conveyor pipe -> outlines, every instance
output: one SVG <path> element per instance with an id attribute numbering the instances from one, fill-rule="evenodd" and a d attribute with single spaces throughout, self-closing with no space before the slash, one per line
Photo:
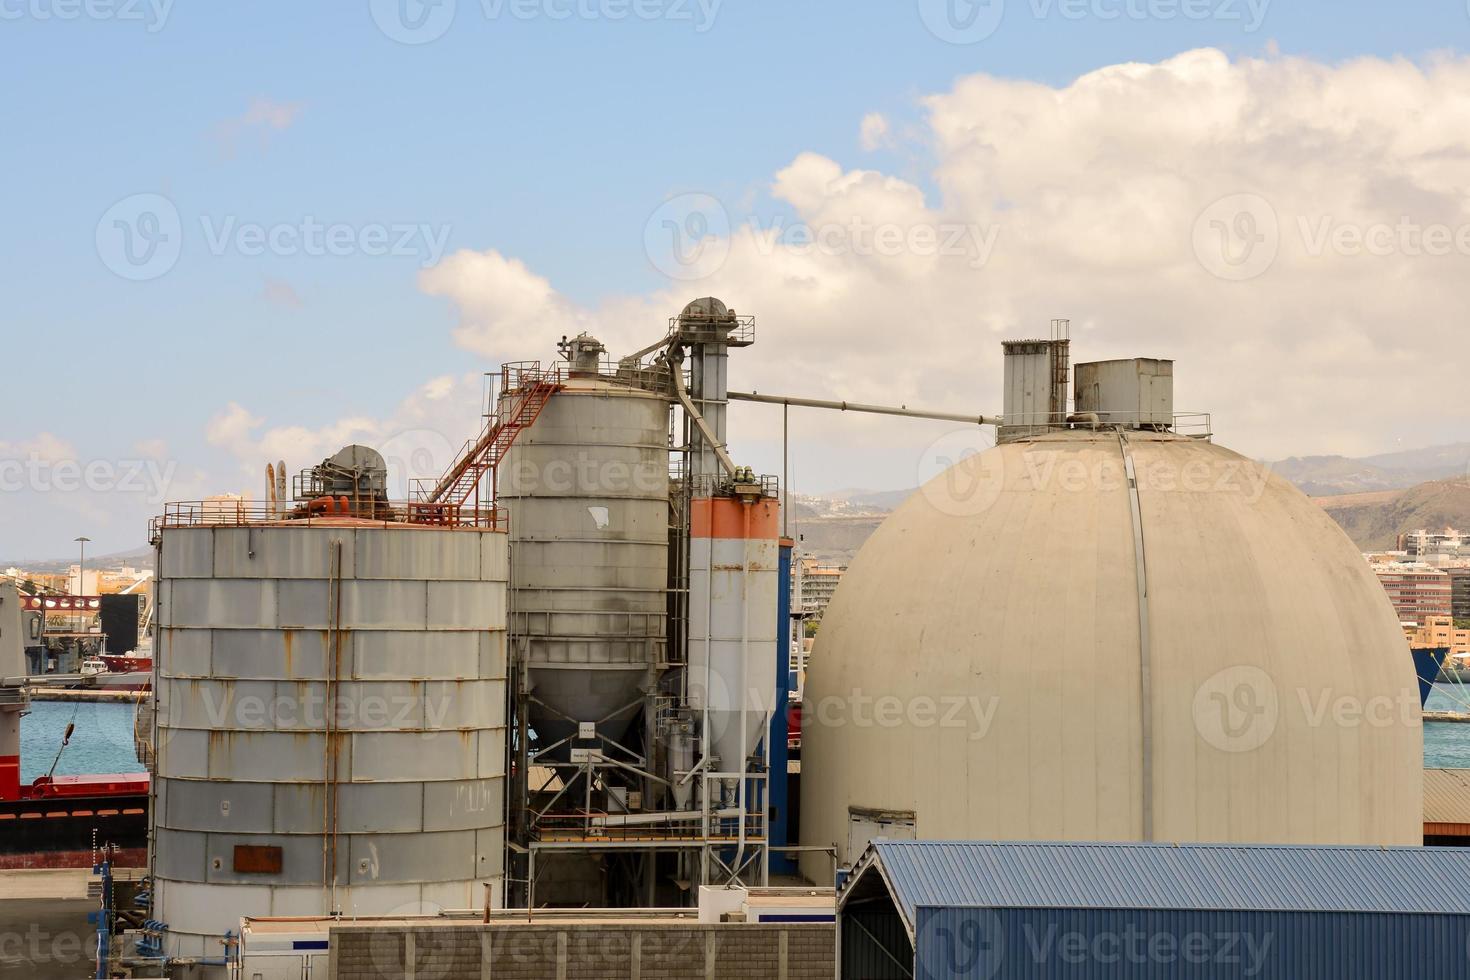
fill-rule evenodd
<path id="1" fill-rule="evenodd" d="M 914 409 L 903 406 L 884 406 L 842 401 L 825 400 L 778 395 L 730 391 L 726 393 L 728 400 L 855 412 L 947 421 L 980 425 L 1002 425 L 1004 420 L 999 416 L 969 415 Z"/>

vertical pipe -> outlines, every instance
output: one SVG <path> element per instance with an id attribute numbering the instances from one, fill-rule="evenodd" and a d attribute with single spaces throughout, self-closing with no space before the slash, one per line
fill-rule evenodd
<path id="1" fill-rule="evenodd" d="M 342 540 L 338 538 L 332 542 L 331 565 L 332 580 L 329 590 L 330 600 L 329 665 L 325 700 L 324 817 L 323 868 L 324 888 L 330 887 L 328 915 L 337 912 L 338 873 L 337 869 L 338 805 L 338 762 L 340 750 L 337 739 L 337 684 L 340 677 L 342 632 L 341 625 L 342 593 Z"/>
<path id="2" fill-rule="evenodd" d="M 1145 542 L 1138 485 L 1133 455 L 1125 435 L 1120 431 L 1118 435 L 1130 497 L 1130 508 L 1134 540 L 1140 652 L 1140 720 L 1142 840 L 1146 842 L 1154 841 L 1153 736 L 1151 658 L 1151 639 Z"/>
<path id="3" fill-rule="evenodd" d="M 782 477 L 781 481 L 782 501 L 782 537 L 789 537 L 789 408 L 789 404 L 783 403 L 782 436 Z"/>
<path id="4" fill-rule="evenodd" d="M 326 665 L 324 686 L 327 709 L 324 725 L 322 798 L 323 802 L 322 821 L 322 885 L 324 905 L 323 914 L 331 914 L 329 895 L 330 881 L 329 853 L 330 817 L 330 757 L 333 719 L 330 711 L 331 695 L 331 668 L 329 659 Z M 333 594 L 337 579 L 335 563 L 338 557 L 335 548 L 329 548 L 329 573 L 327 605 L 327 648 L 323 654 L 329 658 L 331 654 L 330 645 L 335 626 Z"/>
<path id="5" fill-rule="evenodd" d="M 733 867 L 738 877 L 744 859 L 747 831 L 748 768 L 746 761 L 748 730 L 748 644 L 749 620 L 751 502 L 748 497 L 742 500 L 743 518 L 743 548 L 741 582 L 742 619 L 740 645 L 740 686 L 737 698 L 731 699 L 738 704 L 740 722 L 739 733 L 740 761 L 737 806 L 739 811 L 738 826 L 738 845 Z"/>

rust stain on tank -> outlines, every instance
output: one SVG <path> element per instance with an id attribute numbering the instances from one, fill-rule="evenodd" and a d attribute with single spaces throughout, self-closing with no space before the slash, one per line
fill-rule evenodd
<path id="1" fill-rule="evenodd" d="M 232 751 L 233 733 L 215 730 L 209 730 L 208 738 L 207 763 L 212 775 L 217 763 L 222 767 L 227 767 Z"/>
<path id="2" fill-rule="evenodd" d="M 284 661 L 284 668 L 288 677 L 294 675 L 293 661 L 294 659 L 294 631 L 290 630 L 285 630 L 282 635 L 283 639 Z"/>

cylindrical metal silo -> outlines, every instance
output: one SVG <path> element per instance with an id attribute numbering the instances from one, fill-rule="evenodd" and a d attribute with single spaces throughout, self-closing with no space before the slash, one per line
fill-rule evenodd
<path id="1" fill-rule="evenodd" d="M 511 447 L 499 471 L 498 502 L 509 512 L 512 549 L 512 631 L 531 683 L 530 724 L 544 746 L 576 733 L 578 723 L 596 723 L 599 736 L 621 739 L 657 664 L 665 660 L 669 547 L 669 400 L 657 394 L 574 374 Z"/>
<path id="2" fill-rule="evenodd" d="M 505 685 L 508 552 L 506 534 L 478 528 L 430 527 L 346 519 L 302 522 L 263 521 L 257 526 L 162 526 L 159 533 L 156 759 L 152 854 L 155 917 L 168 924 L 168 954 L 221 956 L 220 935 L 238 928 L 240 916 L 401 913 L 434 906 L 479 907 L 487 898 L 482 886 L 502 887 L 506 756 Z"/>

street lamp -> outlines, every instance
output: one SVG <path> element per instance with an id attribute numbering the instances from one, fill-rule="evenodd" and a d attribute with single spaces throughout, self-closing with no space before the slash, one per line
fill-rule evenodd
<path id="1" fill-rule="evenodd" d="M 80 549 L 77 590 L 77 595 L 81 595 L 85 593 L 84 575 L 85 549 L 85 545 L 92 539 L 84 536 L 80 536 L 73 540 L 79 543 Z"/>

